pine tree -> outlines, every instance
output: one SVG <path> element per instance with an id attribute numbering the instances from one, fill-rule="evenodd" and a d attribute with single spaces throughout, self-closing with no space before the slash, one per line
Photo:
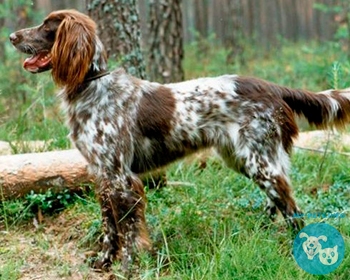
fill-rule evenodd
<path id="1" fill-rule="evenodd" d="M 118 61 L 125 70 L 132 75 L 143 79 L 146 78 L 145 66 L 143 56 L 140 45 L 141 45 L 141 35 L 139 17 L 137 6 L 137 0 L 87 0 L 87 9 L 90 16 L 97 22 L 99 35 L 105 47 L 109 57 Z"/>

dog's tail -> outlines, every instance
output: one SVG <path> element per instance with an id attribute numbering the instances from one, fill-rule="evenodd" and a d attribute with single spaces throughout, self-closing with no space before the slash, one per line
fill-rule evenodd
<path id="1" fill-rule="evenodd" d="M 253 91 L 260 94 L 267 94 L 271 96 L 271 98 L 278 97 L 282 98 L 288 105 L 296 115 L 305 117 L 310 124 L 322 129 L 335 127 L 341 129 L 345 127 L 345 125 L 350 123 L 350 88 L 342 90 L 329 90 L 316 93 L 309 91 L 292 89 L 257 79 L 239 77 L 237 81 L 239 87 L 242 85 L 251 92 Z M 245 81 L 241 83 L 244 79 Z"/>
<path id="2" fill-rule="evenodd" d="M 304 116 L 310 124 L 314 125 L 319 128 L 329 128 L 333 127 L 343 129 L 345 125 L 350 123 L 350 88 L 342 90 L 329 90 L 316 93 L 299 90 L 282 91 L 282 98 L 290 107 L 294 112 L 296 114 L 300 116 Z"/>

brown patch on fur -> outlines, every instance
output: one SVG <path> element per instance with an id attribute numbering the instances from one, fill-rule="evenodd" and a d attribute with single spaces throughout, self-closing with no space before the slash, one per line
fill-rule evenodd
<path id="1" fill-rule="evenodd" d="M 94 142 L 99 144 L 102 145 L 103 143 L 102 136 L 103 138 L 103 132 L 99 127 L 97 130 L 97 133 L 94 137 Z"/>
<path id="2" fill-rule="evenodd" d="M 69 120 L 69 122 L 72 128 L 71 130 L 71 134 L 70 135 L 72 140 L 75 141 L 77 140 L 78 134 L 80 129 L 80 125 L 79 124 L 76 120 L 76 113 L 73 113 L 73 114 Z"/>
<path id="3" fill-rule="evenodd" d="M 298 128 L 295 119 L 293 111 L 286 102 L 281 99 L 279 95 L 285 90 L 290 90 L 255 78 L 243 77 L 237 77 L 237 85 L 236 92 L 249 100 L 254 100 L 258 103 L 265 104 L 267 108 L 272 107 L 274 108 L 274 112 L 273 116 L 277 124 L 281 128 L 282 143 L 285 150 L 290 154 L 292 147 L 293 143 L 293 139 L 298 136 Z M 277 137 L 277 133 L 273 133 L 270 137 Z"/>
<path id="4" fill-rule="evenodd" d="M 86 123 L 90 118 L 91 120 L 92 113 L 90 111 L 86 110 L 87 111 L 81 111 L 78 116 L 78 119 L 81 119 L 83 123 Z"/>
<path id="5" fill-rule="evenodd" d="M 139 201 L 135 207 L 135 218 L 137 225 L 135 230 L 137 231 L 136 244 L 138 248 L 138 249 L 149 250 L 151 246 L 150 244 L 151 244 L 146 226 L 145 214 L 146 204 L 146 197 L 144 192 L 144 188 L 141 180 L 137 177 L 132 177 L 131 179 L 130 177 L 131 189 L 134 193 L 136 197 L 139 197 Z"/>
<path id="6" fill-rule="evenodd" d="M 280 209 L 281 209 L 285 208 L 287 212 L 294 213 L 290 210 L 296 208 L 296 206 L 294 200 L 291 195 L 291 189 L 284 177 L 278 176 L 276 179 L 276 183 L 274 188 L 279 196 L 279 198 L 278 199 L 274 199 L 274 201 L 279 208 Z"/>
<path id="7" fill-rule="evenodd" d="M 288 152 L 286 153 L 291 153 L 292 148 L 293 144 L 293 139 L 297 138 L 299 131 L 298 127 L 295 120 L 294 115 L 292 111 L 288 105 L 284 102 L 282 101 L 280 106 L 275 112 L 274 117 L 276 121 L 279 125 L 281 129 L 282 142 L 284 149 Z"/>
<path id="8" fill-rule="evenodd" d="M 328 127 L 327 121 L 331 112 L 331 107 L 329 99 L 327 96 L 321 94 L 317 94 L 310 91 L 302 90 L 296 90 L 281 86 L 252 77 L 237 77 L 236 80 L 238 84 L 236 92 L 244 96 L 251 97 L 251 95 L 255 95 L 259 98 L 266 96 L 272 96 L 269 100 L 271 102 L 276 102 L 276 99 L 281 98 L 285 101 L 295 114 L 305 117 L 309 123 L 318 127 Z"/>
<path id="9" fill-rule="evenodd" d="M 163 86 L 160 86 L 156 91 L 149 93 L 145 92 L 140 102 L 140 105 L 138 109 L 137 124 L 142 133 L 145 137 L 152 138 L 162 138 L 169 134 L 169 133 L 172 128 L 172 122 L 174 118 L 175 106 L 176 102 L 170 89 Z"/>
<path id="10" fill-rule="evenodd" d="M 275 184 L 272 189 L 276 191 L 279 197 L 274 197 L 269 194 L 269 191 L 266 192 L 269 197 L 281 212 L 283 216 L 287 219 L 287 223 L 291 225 L 292 229 L 297 232 L 304 227 L 304 220 L 297 218 L 293 218 L 293 215 L 300 213 L 300 211 L 297 206 L 292 196 L 291 188 L 285 178 L 281 176 L 277 176 L 275 179 Z"/>

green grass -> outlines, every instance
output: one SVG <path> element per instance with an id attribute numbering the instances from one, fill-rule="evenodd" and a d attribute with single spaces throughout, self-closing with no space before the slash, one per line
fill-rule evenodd
<path id="1" fill-rule="evenodd" d="M 160 192 L 153 192 L 148 194 L 149 202 L 148 217 L 153 233 L 153 239 L 159 240 L 157 266 L 166 266 L 169 278 L 164 274 L 165 279 L 319 279 L 301 271 L 295 263 L 290 253 L 291 249 L 290 234 L 285 230 L 283 221 L 271 225 L 267 231 L 261 228 L 267 221 L 263 214 L 264 196 L 255 185 L 220 164 L 213 162 L 201 173 L 193 176 L 195 165 L 188 166 L 176 165 L 169 170 L 169 180 L 180 180 L 194 184 L 194 187 L 163 188 Z M 306 212 L 325 211 L 349 211 L 350 187 L 349 183 L 337 181 L 332 184 L 328 193 L 321 190 L 313 197 L 299 195 L 315 186 L 319 186 L 319 180 L 318 167 L 323 160 L 321 156 L 305 153 L 298 153 L 293 157 L 294 171 L 304 168 L 305 159 L 309 160 L 308 166 L 316 166 L 313 170 L 308 170 L 307 174 L 316 179 L 312 180 L 296 172 L 292 172 L 296 194 L 300 205 Z M 339 229 L 349 245 L 349 212 L 345 212 L 348 218 L 326 221 Z M 349 267 L 349 255 L 348 259 L 338 271 L 332 274 L 331 278 L 323 279 L 346 279 L 349 275 L 345 267 Z M 340 170 L 345 173 L 348 169 L 344 163 L 336 166 L 325 163 L 327 168 Z M 155 279 L 158 275 L 156 270 L 149 279 Z M 315 222 L 321 219 L 311 219 L 306 222 Z M 335 161 L 339 162 L 339 157 L 333 156 Z M 164 260 L 159 265 L 159 259 Z"/>
<path id="2" fill-rule="evenodd" d="M 324 90 L 333 86 L 333 80 L 332 65 L 336 62 L 341 62 L 338 87 L 342 88 L 350 86 L 349 80 L 350 64 L 346 57 L 346 54 L 340 50 L 337 44 L 326 42 L 321 45 L 312 42 L 292 44 L 288 43 L 283 44 L 281 48 L 272 50 L 265 52 L 259 51 L 254 45 L 246 44 L 243 55 L 246 63 L 242 64 L 238 58 L 231 64 L 226 63 L 227 50 L 209 41 L 202 52 L 197 51 L 199 47 L 197 43 L 193 43 L 185 48 L 185 56 L 184 67 L 186 74 L 186 78 L 193 78 L 203 76 L 219 75 L 226 73 L 254 76 L 269 80 L 285 86 L 290 86 L 294 88 L 303 88 L 316 91 Z"/>
<path id="3" fill-rule="evenodd" d="M 346 256 L 341 266 L 328 276 L 320 277 L 310 275 L 300 270 L 291 256 L 292 238 L 282 219 L 273 224 L 266 218 L 263 212 L 265 197 L 259 188 L 243 177 L 231 171 L 215 159 L 210 159 L 206 169 L 199 171 L 196 163 L 189 164 L 181 162 L 170 166 L 167 173 L 170 186 L 159 190 L 147 192 L 148 201 L 147 218 L 152 240 L 156 250 L 154 255 L 143 253 L 140 257 L 140 266 L 136 279 L 348 279 L 350 262 L 349 250 L 350 246 L 350 225 L 349 216 L 350 182 L 347 165 L 342 156 L 331 154 L 324 159 L 322 155 L 305 152 L 296 152 L 293 157 L 292 180 L 298 203 L 305 212 L 331 212 L 344 211 L 346 218 L 336 219 L 329 219 L 325 221 L 338 229 L 344 237 L 347 247 Z M 42 262 L 43 270 L 50 266 L 50 270 L 54 275 L 69 276 L 81 271 L 88 275 L 92 274 L 79 256 L 83 252 L 97 247 L 101 232 L 101 223 L 99 213 L 99 206 L 92 195 L 88 194 L 79 198 L 62 212 L 53 216 L 46 216 L 44 224 L 36 230 L 24 221 L 10 224 L 7 230 L 5 246 L 0 251 L 0 267 L 13 274 L 13 280 L 23 271 L 26 276 L 29 254 L 31 262 Z M 19 255 L 17 242 L 23 238 L 33 240 L 33 244 L 23 245 L 25 253 Z M 73 261 L 69 263 L 66 259 L 74 247 Z M 308 218 L 306 223 L 321 222 L 320 218 Z M 322 162 L 327 172 L 318 173 Z M 119 265 L 115 264 L 113 268 L 116 274 Z M 262 229 L 266 223 L 270 224 L 267 229 Z M 328 188 L 322 188 L 326 183 Z M 13 240 L 8 237 L 14 235 Z"/>

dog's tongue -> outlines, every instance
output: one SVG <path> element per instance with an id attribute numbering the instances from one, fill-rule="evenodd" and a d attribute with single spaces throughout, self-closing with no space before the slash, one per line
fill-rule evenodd
<path id="1" fill-rule="evenodd" d="M 43 52 L 28 58 L 24 60 L 23 66 L 26 70 L 30 72 L 35 73 L 39 72 L 40 69 L 44 68 L 50 63 L 51 59 L 47 52 Z"/>

